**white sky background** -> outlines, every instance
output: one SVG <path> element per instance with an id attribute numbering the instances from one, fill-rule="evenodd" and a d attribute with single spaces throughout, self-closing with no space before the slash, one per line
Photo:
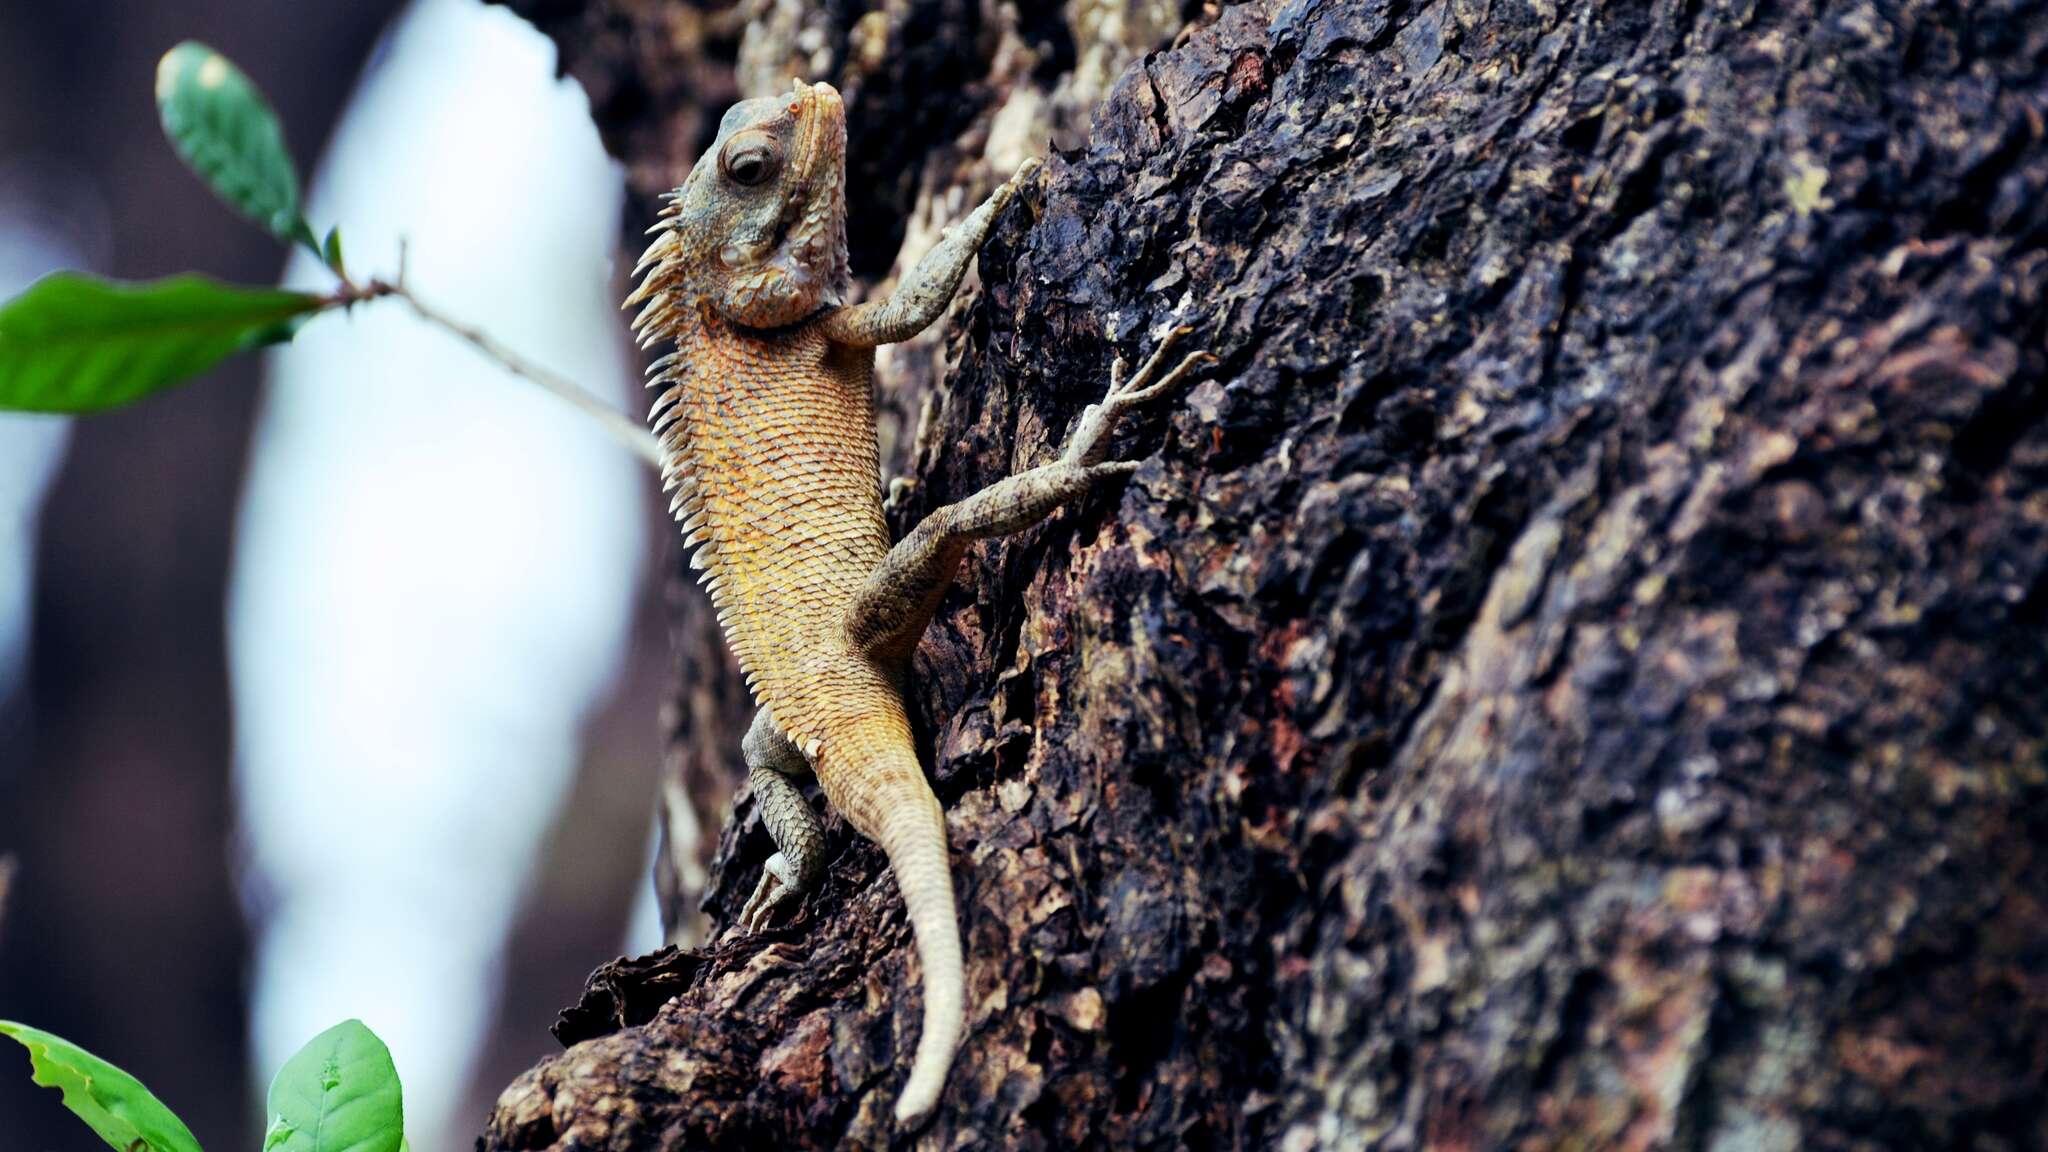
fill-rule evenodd
<path id="1" fill-rule="evenodd" d="M 37 520 L 42 501 L 61 455 L 68 427 L 66 420 L 0 412 L 0 700 L 5 700 L 18 682 L 27 643 Z M 13 295 L 27 285 L 0 274 L 0 299 Z M 0 246 L 19 241 L 0 229 Z"/>
<path id="2" fill-rule="evenodd" d="M 274 357 L 250 467 L 228 610 L 249 905 L 260 933 L 251 1013 L 258 1085 L 306 1039 L 344 1017 L 361 1017 L 389 1043 L 404 1082 L 409 1136 L 420 1152 L 465 1147 L 482 1118 L 455 1114 L 495 998 L 500 950 L 546 829 L 575 767 L 580 726 L 620 667 L 644 548 L 644 465 L 562 402 L 499 370 L 452 336 L 420 325 L 399 301 L 316 320 Z M 400 233 L 410 238 L 409 282 L 422 297 L 623 407 L 640 401 L 610 283 L 622 180 L 599 146 L 581 89 L 555 79 L 553 46 L 510 13 L 469 0 L 421 0 L 402 20 L 340 126 L 308 207 L 317 231 L 339 220 L 352 272 L 394 274 Z M 286 277 L 293 285 L 327 285 L 309 256 L 297 256 Z"/>
<path id="3" fill-rule="evenodd" d="M 0 702 L 5 700 L 18 682 L 27 642 L 37 524 L 42 502 L 68 439 L 69 419 L 18 413 L 0 413 Z M 61 238 L 66 221 L 49 219 L 47 199 L 62 194 L 75 194 L 78 189 L 41 187 L 28 183 L 29 164 L 0 174 L 0 300 L 11 298 L 44 274 L 62 267 L 80 267 L 85 261 L 75 244 Z"/>

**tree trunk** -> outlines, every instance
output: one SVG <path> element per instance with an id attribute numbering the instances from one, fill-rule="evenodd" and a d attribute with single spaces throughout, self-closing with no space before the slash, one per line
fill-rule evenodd
<path id="1" fill-rule="evenodd" d="M 917 1028 L 918 983 L 900 903 L 879 852 L 835 822 L 831 879 L 786 928 L 605 968 L 559 1031 L 576 1044 L 506 1089 L 482 1145 L 490 1149 L 837 1148 L 2019 1148 L 2048 1138 L 2048 309 L 2048 13 L 2041 4 L 1273 0 L 1204 10 L 1185 31 L 1158 5 L 827 4 L 758 0 L 719 14 L 654 2 L 528 3 L 629 167 L 640 212 L 683 174 L 726 100 L 801 71 L 849 93 L 857 272 L 880 279 L 1049 135 L 1059 148 L 981 256 L 982 285 L 933 336 L 883 361 L 884 452 L 907 478 L 890 507 L 897 526 L 1046 456 L 1121 355 L 1137 358 L 1176 317 L 1224 360 L 1208 379 L 1126 433 L 1139 473 L 1023 536 L 977 548 L 917 657 L 913 695 L 948 824 L 970 962 L 970 1030 L 934 1126 L 913 1141 L 887 1122 Z M 721 801 L 737 770 L 744 700 L 695 592 L 674 599 L 683 666 L 674 794 Z M 710 922 L 727 925 L 771 848 L 744 794 L 705 873 Z"/>

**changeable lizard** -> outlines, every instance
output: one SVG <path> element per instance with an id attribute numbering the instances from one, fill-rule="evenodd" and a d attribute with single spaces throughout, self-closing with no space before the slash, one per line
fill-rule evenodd
<path id="1" fill-rule="evenodd" d="M 648 369 L 660 393 L 651 417 L 666 450 L 665 480 L 724 632 L 759 706 L 742 746 L 755 799 L 777 847 L 738 922 L 750 932 L 823 878 L 825 838 L 796 781 L 814 771 L 827 801 L 885 852 L 905 902 L 923 971 L 925 1011 L 914 1062 L 895 1109 L 898 1123 L 915 1126 L 935 1105 L 964 1026 L 964 973 L 942 812 L 917 757 L 903 699 L 907 662 L 971 541 L 1022 530 L 1106 478 L 1128 474 L 1137 464 L 1106 459 L 1121 414 L 1174 388 L 1210 355 L 1196 352 L 1155 380 L 1166 351 L 1186 329 L 1172 331 L 1138 374 L 1127 382 L 1117 361 L 1105 400 L 1085 410 L 1059 458 L 934 512 L 892 548 L 883 515 L 871 383 L 875 346 L 908 339 L 941 316 L 972 258 L 1032 165 L 1001 187 L 921 259 L 889 298 L 841 307 L 848 282 L 844 182 L 845 119 L 841 98 L 831 86 L 797 83 L 789 96 L 744 100 L 726 113 L 714 144 L 669 199 L 641 266 L 647 277 L 626 303 L 645 305 L 634 324 L 646 344 L 672 340 L 676 348 Z"/>

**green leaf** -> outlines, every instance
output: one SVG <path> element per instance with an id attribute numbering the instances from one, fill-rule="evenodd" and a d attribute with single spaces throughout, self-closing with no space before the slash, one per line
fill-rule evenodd
<path id="1" fill-rule="evenodd" d="M 358 1020 L 347 1020 L 314 1038 L 285 1064 L 270 1086 L 266 1104 L 271 1118 L 262 1148 L 267 1152 L 398 1152 L 404 1140 L 401 1085 L 389 1053 L 382 1041 Z"/>
<path id="2" fill-rule="evenodd" d="M 320 256 L 318 243 L 300 213 L 300 191 L 295 165 L 285 145 L 279 120 L 260 90 L 224 56 L 204 44 L 186 40 L 161 58 L 156 79 L 156 97 L 165 133 L 182 159 L 223 199 L 281 239 L 304 243 Z"/>
<path id="3" fill-rule="evenodd" d="M 105 1142 L 122 1152 L 200 1152 L 200 1146 L 183 1122 L 132 1076 L 71 1043 L 49 1033 L 10 1021 L 0 1021 L 0 1031 L 28 1048 L 34 1083 L 61 1091 L 63 1105 L 84 1120 Z"/>
<path id="4" fill-rule="evenodd" d="M 346 276 L 340 232 L 338 225 L 330 230 L 322 246 L 321 257 L 328 267 L 339 276 Z"/>
<path id="5" fill-rule="evenodd" d="M 228 285 L 197 276 L 183 276 L 142 284 L 116 283 L 74 273 L 56 273 L 0 307 L 0 408 L 49 412 L 87 412 L 121 405 L 165 388 L 202 371 L 234 352 L 290 339 L 303 317 L 331 303 L 326 298 L 303 293 Z"/>

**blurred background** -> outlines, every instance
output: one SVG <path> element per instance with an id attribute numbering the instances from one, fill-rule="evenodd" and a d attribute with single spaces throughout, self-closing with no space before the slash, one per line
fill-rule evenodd
<path id="1" fill-rule="evenodd" d="M 467 1147 L 496 1091 L 552 1045 L 545 1028 L 598 961 L 660 943 L 646 874 L 661 700 L 669 661 L 654 577 L 670 544 L 651 472 L 571 410 L 387 302 L 311 323 L 296 342 L 120 412 L 76 422 L 0 414 L 0 855 L 13 860 L 0 911 L 0 1014 L 62 1034 L 133 1072 L 184 1117 L 209 1150 L 256 1149 L 268 1076 L 299 1043 L 343 1017 L 360 1017 L 387 1039 L 405 1082 L 409 1138 L 419 1152 Z M 471 0 L 75 0 L 0 5 L 0 297 L 61 266 L 138 279 L 194 270 L 235 281 L 323 285 L 323 275 L 218 204 L 163 143 L 151 95 L 157 57 L 187 37 L 218 47 L 270 94 L 310 182 L 308 215 L 318 229 L 341 224 L 352 270 L 392 275 L 403 236 L 414 290 L 624 408 L 638 408 L 637 364 L 616 311 L 621 175 L 600 149 L 581 90 L 555 78 L 553 47 L 514 17 Z M 28 1079 L 25 1052 L 0 1047 L 0 1152 L 100 1148 L 98 1138 Z"/>

